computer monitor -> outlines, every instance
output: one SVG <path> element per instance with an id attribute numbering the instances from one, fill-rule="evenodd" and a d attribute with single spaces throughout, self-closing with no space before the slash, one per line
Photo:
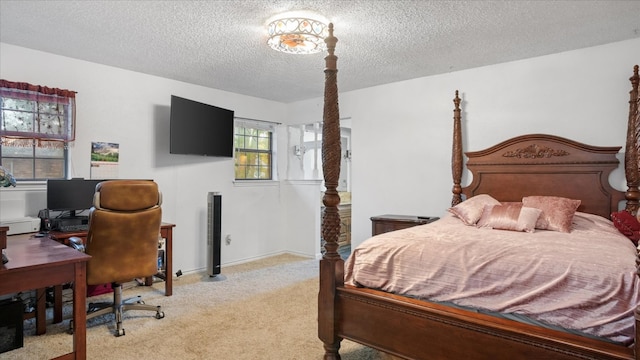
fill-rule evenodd
<path id="1" fill-rule="evenodd" d="M 105 180 L 89 179 L 49 179 L 47 182 L 47 209 L 53 211 L 69 211 L 69 217 L 76 217 L 76 211 L 81 211 L 89 209 L 93 206 L 93 201 L 96 185 Z"/>

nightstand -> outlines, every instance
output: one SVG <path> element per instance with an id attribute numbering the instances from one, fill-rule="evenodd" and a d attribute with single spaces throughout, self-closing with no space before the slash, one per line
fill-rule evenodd
<path id="1" fill-rule="evenodd" d="M 374 216 L 370 218 L 372 222 L 372 235 L 375 235 L 383 233 L 402 229 L 412 227 L 418 225 L 422 225 L 430 223 L 439 219 L 439 217 L 434 217 L 402 215 L 385 214 L 387 215 Z"/>

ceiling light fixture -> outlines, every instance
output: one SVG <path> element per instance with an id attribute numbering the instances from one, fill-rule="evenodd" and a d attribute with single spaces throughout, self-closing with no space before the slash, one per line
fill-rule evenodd
<path id="1" fill-rule="evenodd" d="M 305 17 L 285 17 L 276 19 L 268 24 L 268 34 L 269 38 L 267 44 L 275 50 L 287 53 L 298 54 L 311 54 L 321 52 L 326 50 L 326 46 L 324 39 L 328 34 L 328 27 L 325 22 Z"/>

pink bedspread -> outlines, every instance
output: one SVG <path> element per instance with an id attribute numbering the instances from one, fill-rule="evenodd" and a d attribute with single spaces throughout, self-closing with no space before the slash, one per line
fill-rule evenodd
<path id="1" fill-rule="evenodd" d="M 634 309 L 639 303 L 640 280 L 636 274 L 636 247 L 616 230 L 610 221 L 601 217 L 584 213 L 575 213 L 572 233 L 538 230 L 532 233 L 495 230 L 464 225 L 450 213 L 433 223 L 378 235 L 367 240 L 354 249 L 345 266 L 345 280 L 347 284 L 377 289 L 433 301 L 446 302 L 503 313 L 516 313 L 553 325 L 575 330 L 627 344 L 632 343 L 634 334 Z"/>

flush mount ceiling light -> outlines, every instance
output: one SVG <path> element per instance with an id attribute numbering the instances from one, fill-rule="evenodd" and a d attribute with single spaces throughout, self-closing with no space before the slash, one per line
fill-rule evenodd
<path id="1" fill-rule="evenodd" d="M 287 53 L 298 54 L 311 54 L 321 52 L 327 49 L 324 39 L 328 34 L 328 27 L 326 22 L 305 17 L 282 17 L 274 20 L 268 24 L 268 34 L 269 38 L 267 44 L 275 50 Z"/>

